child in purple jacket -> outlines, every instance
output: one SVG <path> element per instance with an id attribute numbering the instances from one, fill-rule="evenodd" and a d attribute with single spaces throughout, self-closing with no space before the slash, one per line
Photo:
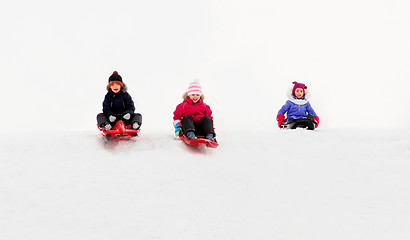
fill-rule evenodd
<path id="1" fill-rule="evenodd" d="M 291 92 L 288 96 L 289 100 L 286 101 L 286 102 L 278 112 L 276 120 L 278 121 L 279 128 L 282 128 L 282 122 L 285 121 L 285 113 L 287 117 L 286 121 L 289 122 L 290 120 L 304 118 L 308 118 L 308 115 L 312 115 L 314 119 L 315 119 L 317 123 L 315 127 L 316 129 L 319 124 L 319 118 L 311 106 L 309 102 L 306 97 L 307 89 L 306 85 L 302 83 L 293 82 L 294 86 Z"/>

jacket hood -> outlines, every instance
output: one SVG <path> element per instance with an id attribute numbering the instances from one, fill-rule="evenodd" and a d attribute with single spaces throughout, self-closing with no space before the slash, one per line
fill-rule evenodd
<path id="1" fill-rule="evenodd" d="M 121 93 L 121 91 L 125 93 L 126 91 L 127 93 L 127 87 L 124 83 L 123 86 L 120 91 Z M 106 90 L 110 92 L 111 89 L 110 89 L 107 85 Z"/>
<path id="2" fill-rule="evenodd" d="M 300 99 L 298 99 L 292 94 L 293 88 L 289 88 L 287 92 L 287 96 L 290 101 L 296 104 L 303 105 L 301 104 L 306 104 L 309 100 L 310 96 L 310 92 L 306 89 L 305 90 L 305 95 Z"/>
<path id="3" fill-rule="evenodd" d="M 190 99 L 188 95 L 188 92 L 185 92 L 182 96 L 183 99 L 185 100 Z M 200 97 L 201 100 L 203 101 L 205 97 L 203 93 Z"/>
<path id="4" fill-rule="evenodd" d="M 187 99 L 186 99 L 182 102 L 185 102 L 189 104 L 194 105 L 193 101 L 191 101 L 193 100 L 189 98 Z M 202 99 L 201 99 L 195 104 L 203 104 L 204 103 Z"/>

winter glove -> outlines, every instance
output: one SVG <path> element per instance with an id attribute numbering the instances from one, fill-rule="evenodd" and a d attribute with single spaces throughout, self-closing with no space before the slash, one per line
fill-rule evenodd
<path id="1" fill-rule="evenodd" d="M 131 116 L 130 113 L 125 113 L 127 114 L 123 115 L 123 117 L 125 120 L 129 120 Z"/>
<path id="2" fill-rule="evenodd" d="M 180 122 L 182 121 L 180 120 L 175 120 L 173 123 L 173 125 L 175 129 L 175 135 L 178 137 L 180 135 L 181 127 L 182 126 Z"/>
<path id="3" fill-rule="evenodd" d="M 278 122 L 278 127 L 281 128 L 283 127 L 281 125 L 282 123 L 285 119 L 285 117 L 283 113 L 279 113 L 281 114 L 278 114 L 276 119 Z"/>
<path id="4" fill-rule="evenodd" d="M 116 117 L 112 115 L 109 116 L 109 121 L 112 122 L 114 122 L 116 119 Z"/>
<path id="5" fill-rule="evenodd" d="M 108 123 L 104 126 L 104 128 L 106 131 L 111 130 L 112 126 Z"/>
<path id="6" fill-rule="evenodd" d="M 132 126 L 134 130 L 135 129 L 139 129 L 140 125 L 138 122 L 134 122 Z"/>
<path id="7" fill-rule="evenodd" d="M 318 127 L 319 123 L 319 118 L 316 114 L 314 117 L 314 119 L 315 119 L 317 123 L 315 127 L 316 129 Z"/>

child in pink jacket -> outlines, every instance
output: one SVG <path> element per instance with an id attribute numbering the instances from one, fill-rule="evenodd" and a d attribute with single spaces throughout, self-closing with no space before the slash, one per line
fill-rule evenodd
<path id="1" fill-rule="evenodd" d="M 178 104 L 174 112 L 173 124 L 175 128 L 175 134 L 179 136 L 181 128 L 183 133 L 185 134 L 188 139 L 192 139 L 199 135 L 203 136 L 207 139 L 214 141 L 215 134 L 213 125 L 213 121 L 212 112 L 209 106 L 203 102 L 204 97 L 201 86 L 198 80 L 195 80 L 189 84 L 188 90 L 184 93 L 183 98 L 184 99 L 182 103 Z"/>

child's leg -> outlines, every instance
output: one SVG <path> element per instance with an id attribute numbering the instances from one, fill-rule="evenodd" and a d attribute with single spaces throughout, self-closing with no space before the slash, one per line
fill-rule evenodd
<path id="1" fill-rule="evenodd" d="M 190 131 L 194 131 L 195 133 L 195 122 L 193 117 L 189 115 L 185 116 L 181 119 L 181 121 L 182 129 L 184 133 L 185 134 Z"/>
<path id="2" fill-rule="evenodd" d="M 198 126 L 200 126 L 202 135 L 206 136 L 207 135 L 210 133 L 212 133 L 214 137 L 215 135 L 213 124 L 213 122 L 212 118 L 208 116 L 203 116 L 198 122 Z"/>
<path id="3" fill-rule="evenodd" d="M 101 113 L 97 115 L 97 122 L 100 127 L 104 127 L 105 124 L 109 123 L 108 119 L 105 115 L 104 113 Z"/>
<path id="4" fill-rule="evenodd" d="M 128 125 L 129 124 L 134 124 L 132 123 L 137 122 L 141 127 L 142 122 L 142 118 L 141 114 L 137 113 L 133 113 L 132 115 L 131 113 L 131 116 L 129 120 L 125 120 L 124 118 L 124 122 Z"/>

